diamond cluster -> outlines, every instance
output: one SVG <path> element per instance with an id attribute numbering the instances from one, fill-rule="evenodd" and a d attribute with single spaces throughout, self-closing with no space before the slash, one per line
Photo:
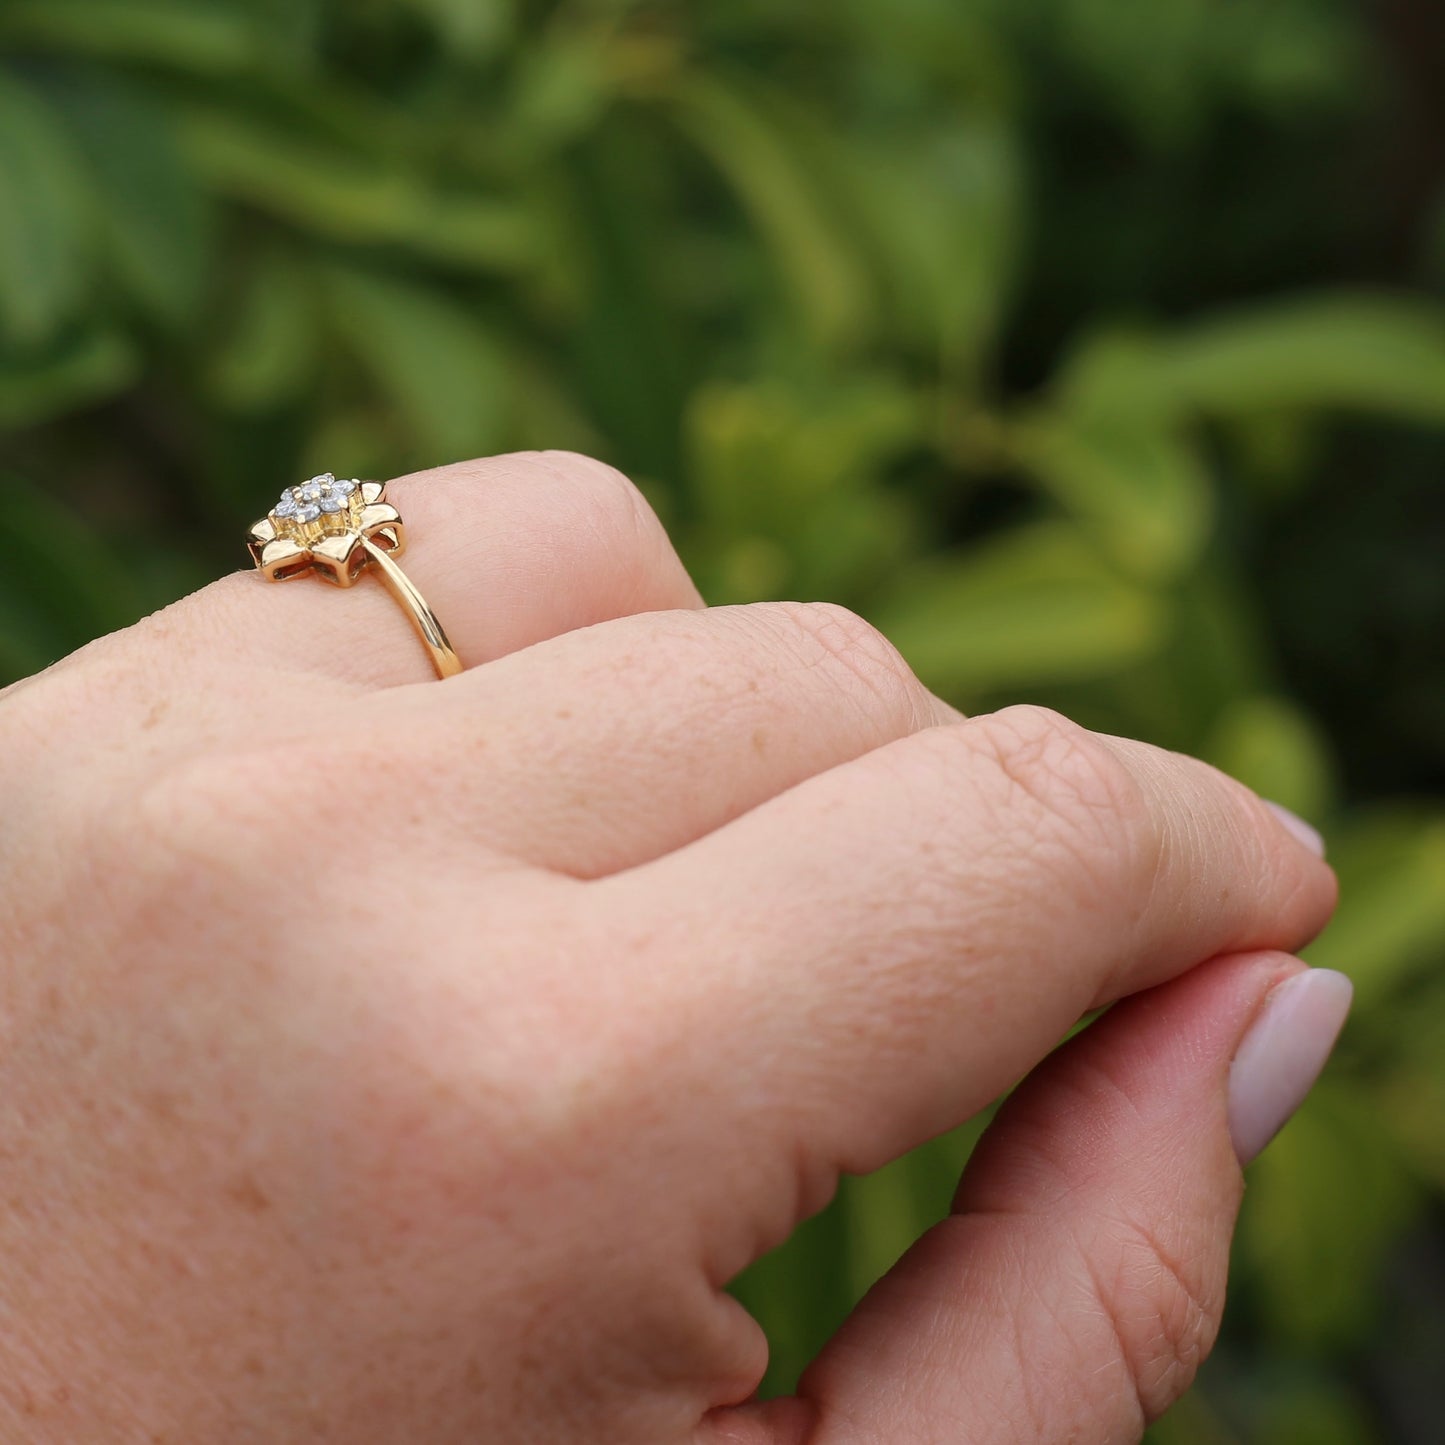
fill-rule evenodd
<path id="1" fill-rule="evenodd" d="M 351 480 L 339 480 L 330 473 L 315 477 L 296 487 L 285 490 L 271 515 L 275 518 L 296 523 L 311 523 L 323 516 L 349 511 L 352 497 L 358 488 L 358 483 Z"/>

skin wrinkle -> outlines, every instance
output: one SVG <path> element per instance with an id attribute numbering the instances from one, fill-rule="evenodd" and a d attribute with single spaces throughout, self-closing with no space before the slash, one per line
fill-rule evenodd
<path id="1" fill-rule="evenodd" d="M 1191 1345 L 1182 1330 L 1176 1344 L 1164 1310 L 1155 1310 L 1140 1318 L 1159 1327 L 1155 1336 L 1140 1335 L 1138 1322 L 1124 1314 L 1123 1301 L 1133 1301 L 1140 1292 L 1132 1287 L 1120 1288 L 1100 1277 L 1097 1266 L 1085 1251 L 1078 1256 L 1090 1276 L 1097 1312 L 1094 1317 L 1104 1324 L 1139 1417 L 1139 1434 L 1171 1404 L 1194 1377 L 1189 1360 L 1197 1360 L 1201 1345 Z M 1178 1370 L 1179 1380 L 1170 1381 L 1169 1371 Z M 1164 1288 L 1173 1288 L 1175 1282 L 1167 1279 Z M 1161 1276 L 1167 1275 L 1167 1269 L 1160 1269 Z"/>
<path id="2" fill-rule="evenodd" d="M 1129 833 L 1116 819 L 1110 823 L 1113 835 L 1105 847 L 1091 834 L 1101 803 L 1088 794 L 1102 779 L 1074 741 L 1046 715 L 1035 716 L 1031 710 L 1017 720 L 1011 708 L 993 718 L 977 719 L 951 733 L 943 733 L 940 748 L 956 738 L 975 784 L 975 795 L 992 801 L 997 820 L 994 836 L 1011 848 L 1011 870 L 1017 877 L 1020 858 L 1033 867 L 1047 866 L 1079 907 L 1090 909 L 1115 906 L 1115 877 L 1130 875 L 1127 865 L 1112 874 L 1099 871 L 1098 857 L 1117 857 Z M 990 787 L 993 769 L 1004 785 L 1001 791 Z"/>
<path id="3" fill-rule="evenodd" d="M 1036 1339 L 1031 1339 L 1025 1321 L 1033 1322 L 1025 1307 L 1031 1303 L 1042 1309 L 1052 1326 L 1053 1337 L 1062 1340 L 1070 1338 L 1073 1326 L 1063 1305 L 1056 1278 L 1054 1292 L 1049 1292 L 1039 1278 L 1037 1268 L 1030 1270 L 1020 1242 L 996 1286 L 1000 1290 L 1016 1278 L 1025 1292 L 1016 1306 L 1005 1311 L 1012 1325 L 1012 1350 L 1018 1374 L 1020 1403 L 1025 1410 L 1032 1433 L 1016 1436 L 1021 1444 L 1045 1441 L 1049 1436 L 1051 1415 L 1057 1412 L 1058 1401 L 1054 1394 L 1057 1382 L 1053 1372 L 1037 1372 L 1032 1369 L 1032 1354 L 1037 1347 Z M 1023 1231 L 1018 1231 L 1021 1242 L 1025 1236 Z"/>
<path id="4" fill-rule="evenodd" d="M 914 1294 L 921 1297 L 920 1307 L 910 1312 L 911 1333 L 919 1344 L 919 1379 L 938 1369 L 938 1362 L 924 1352 L 929 1342 L 956 1336 L 959 1356 L 987 1350 L 990 1355 L 1001 1352 L 1010 1362 L 1009 1379 L 1020 1390 L 998 1392 L 995 1400 L 974 1396 L 970 1402 L 976 1410 L 984 1409 L 1009 1429 L 1005 1438 L 1013 1439 L 1016 1410 L 1032 1412 L 1027 1383 L 1038 1338 L 1030 1339 L 1031 1306 L 1052 1314 L 1055 1306 L 1037 1282 L 1026 1243 L 1038 1216 L 1020 1214 L 994 1216 L 972 1213 L 948 1217 L 930 1233 L 952 1232 L 958 1237 L 953 1252 L 957 1260 L 956 1277 L 928 1275 Z M 958 1294 L 980 1290 L 975 1309 L 962 1316 L 958 1309 Z M 972 1261 L 987 1253 L 990 1267 L 983 1281 L 973 1279 Z"/>
<path id="5" fill-rule="evenodd" d="M 1111 1284 L 1091 1266 L 1096 1253 L 1085 1240 L 1077 1240 L 1074 1253 L 1090 1272 L 1091 1285 L 1137 1389 L 1142 1407 L 1152 1420 L 1181 1391 L 1205 1353 L 1217 1327 L 1218 1310 L 1204 1302 L 1200 1286 L 1195 1284 L 1196 1271 L 1169 1250 L 1146 1223 L 1119 1216 L 1103 1225 L 1104 1231 L 1128 1230 L 1127 1237 L 1110 1245 L 1110 1257 L 1117 1257 L 1117 1273 Z M 1100 1084 L 1113 1102 L 1113 1112 L 1123 1106 L 1135 1130 L 1149 1125 L 1126 1086 L 1111 1073 L 1109 1057 L 1096 1051 L 1088 1061 L 1088 1072 L 1073 1083 L 1076 1091 L 1096 1106 Z M 1141 1286 L 1131 1275 L 1130 1248 L 1141 1248 L 1157 1269 L 1156 1282 Z M 1162 1289 L 1169 1300 L 1138 1319 L 1123 1314 L 1125 1301 L 1161 1298 L 1154 1291 Z M 1139 1320 L 1160 1325 L 1156 1337 L 1139 1338 Z M 1183 1201 L 1169 1218 L 1189 1218 L 1189 1206 Z M 1059 1211 L 1055 1223 L 1065 1228 L 1072 1224 L 1067 1211 Z M 1029 1186 L 1036 1202 L 1049 1197 L 1038 1195 L 1036 1182 Z M 1068 1191 L 1059 1191 L 1052 1200 L 1061 1205 Z M 1181 1182 L 1175 1196 L 1184 1194 Z M 1110 1131 L 1122 1127 L 1115 1120 Z"/>
<path id="6" fill-rule="evenodd" d="M 780 603 L 779 614 L 789 619 L 810 642 L 822 645 L 823 661 L 840 663 L 845 671 L 863 683 L 869 698 L 894 716 L 901 708 L 896 731 L 901 736 L 918 731 L 923 722 L 932 720 L 918 704 L 920 689 L 912 671 L 896 648 L 862 617 L 837 603 Z M 864 716 L 872 717 L 872 709 L 862 708 Z M 843 696 L 851 696 L 850 690 L 844 689 Z"/>

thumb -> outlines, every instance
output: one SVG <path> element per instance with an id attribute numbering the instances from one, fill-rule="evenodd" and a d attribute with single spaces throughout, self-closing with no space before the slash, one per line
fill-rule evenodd
<path id="1" fill-rule="evenodd" d="M 1059 1440 L 1095 1445 L 1132 1441 L 1187 1388 L 1214 1341 L 1223 1307 L 1230 1239 L 1242 1189 L 1241 1171 L 1301 1102 L 1327 1059 L 1350 1006 L 1349 980 L 1275 953 L 1224 958 L 1122 1004 L 1050 1057 L 1005 1104 L 968 1165 L 949 1218 L 929 1232 L 872 1291 L 800 1381 L 798 1397 L 718 1413 L 714 1439 L 749 1445 L 844 1445 L 1026 1445 Z"/>

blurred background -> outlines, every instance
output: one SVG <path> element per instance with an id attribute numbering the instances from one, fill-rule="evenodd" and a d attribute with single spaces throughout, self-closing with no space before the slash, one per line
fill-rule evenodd
<path id="1" fill-rule="evenodd" d="M 889 631 L 930 686 L 972 711 L 1026 698 L 1060 707 L 1090 725 L 1200 754 L 1323 826 L 1345 887 L 1339 920 L 1310 956 L 1354 975 L 1360 1002 L 1337 1064 L 1306 1110 L 1252 1172 L 1226 1336 L 1195 1394 L 1152 1433 L 1157 1445 L 1436 1445 L 1445 1435 L 1445 707 L 1445 11 L 1436 0 L 711 0 L 0 0 L 0 683 L 22 675 L 245 561 L 240 537 L 282 485 L 322 469 L 378 477 L 491 451 L 550 445 L 599 453 L 639 480 L 712 602 L 821 596 L 846 602 Z M 973 1128 L 861 1181 L 737 1286 L 775 1341 L 769 1390 L 783 1389 L 852 1302 L 945 1208 Z"/>

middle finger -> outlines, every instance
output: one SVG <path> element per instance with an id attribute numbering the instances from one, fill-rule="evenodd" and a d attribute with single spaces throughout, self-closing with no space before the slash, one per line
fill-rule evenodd
<path id="1" fill-rule="evenodd" d="M 498 854 L 580 878 L 596 878 L 652 860 L 709 832 L 797 783 L 911 733 L 962 717 L 924 688 L 892 645 L 854 613 L 830 604 L 773 603 L 636 615 L 576 631 L 500 659 L 450 682 L 442 705 L 438 688 L 401 690 L 377 699 L 381 730 L 445 761 L 423 772 L 444 780 L 432 805 L 449 811 L 456 829 Z"/>

